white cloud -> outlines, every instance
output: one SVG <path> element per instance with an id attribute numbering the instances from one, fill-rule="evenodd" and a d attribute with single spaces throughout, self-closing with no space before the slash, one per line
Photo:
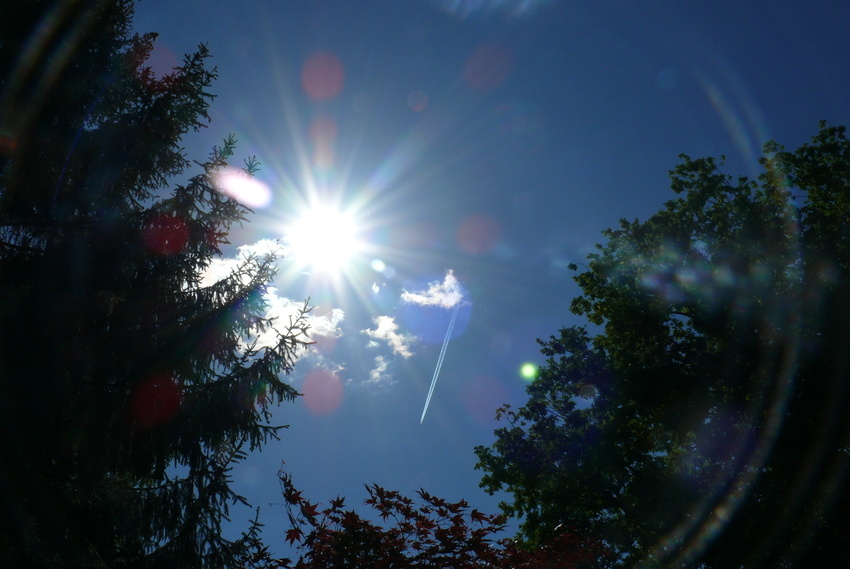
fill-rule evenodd
<path id="1" fill-rule="evenodd" d="M 392 377 L 386 373 L 389 366 L 389 364 L 383 356 L 379 355 L 374 358 L 375 363 L 373 369 L 370 370 L 368 383 L 376 384 L 383 383 L 393 383 Z"/>
<path id="2" fill-rule="evenodd" d="M 214 258 L 203 274 L 199 287 L 206 287 L 228 277 L 251 256 L 262 257 L 270 253 L 281 255 L 284 249 L 278 241 L 265 239 L 251 244 L 239 246 L 237 256 L 224 258 Z M 304 305 L 303 300 L 295 300 L 280 296 L 278 289 L 273 286 L 268 286 L 263 297 L 266 304 L 264 318 L 275 318 L 273 325 L 279 332 L 284 332 L 291 321 L 296 319 Z M 344 311 L 336 307 L 319 315 L 311 311 L 306 317 L 309 338 L 323 337 L 338 338 L 343 334 L 339 324 L 345 319 Z M 256 339 L 256 347 L 269 347 L 277 344 L 278 332 L 269 328 L 254 337 L 245 338 L 244 348 Z M 298 359 L 313 351 L 309 348 L 295 355 Z"/>
<path id="3" fill-rule="evenodd" d="M 238 247 L 239 255 L 242 257 L 247 257 L 251 255 L 263 256 L 269 253 L 275 253 L 279 254 L 285 249 L 279 241 L 270 239 L 262 239 L 254 243 L 243 245 Z"/>
<path id="4" fill-rule="evenodd" d="M 276 241 L 268 239 L 264 239 L 254 243 L 238 247 L 238 252 L 235 257 L 225 258 L 213 258 L 204 271 L 199 286 L 206 287 L 226 278 L 252 255 L 262 257 L 270 253 L 274 253 L 281 255 L 285 252 L 281 244 Z"/>
<path id="5" fill-rule="evenodd" d="M 403 291 L 400 298 L 405 302 L 425 306 L 438 306 L 444 308 L 452 308 L 463 300 L 463 293 L 459 282 L 454 275 L 452 270 L 449 270 L 442 282 L 437 282 L 431 283 L 425 291 L 413 292 Z"/>
<path id="6" fill-rule="evenodd" d="M 208 287 L 228 277 L 238 266 L 243 261 L 238 258 L 214 258 L 204 270 L 199 285 L 201 287 Z"/>
<path id="7" fill-rule="evenodd" d="M 319 336 L 329 338 L 338 338 L 343 335 L 339 325 L 345 318 L 344 310 L 334 307 L 331 311 L 320 316 L 311 314 L 307 317 L 310 324 L 310 332 L 311 336 Z"/>
<path id="8" fill-rule="evenodd" d="M 298 301 L 279 296 L 278 291 L 275 287 L 269 287 L 263 299 L 267 302 L 266 318 L 276 318 L 275 327 L 282 332 L 289 323 L 290 319 L 294 320 L 298 315 L 300 310 L 304 305 L 303 301 Z M 345 318 L 343 310 L 336 308 L 320 316 L 313 313 L 307 314 L 308 333 L 311 338 L 318 337 L 337 338 L 343 335 L 339 325 Z M 272 330 L 266 330 L 259 338 L 258 345 L 267 346 L 276 340 L 276 333 Z"/>
<path id="9" fill-rule="evenodd" d="M 365 329 L 361 331 L 373 340 L 381 340 L 386 341 L 396 355 L 406 358 L 410 357 L 412 354 L 410 347 L 415 337 L 410 335 L 403 334 L 398 331 L 399 327 L 393 318 L 389 316 L 378 316 L 373 318 L 373 322 L 377 328 L 373 329 Z"/>

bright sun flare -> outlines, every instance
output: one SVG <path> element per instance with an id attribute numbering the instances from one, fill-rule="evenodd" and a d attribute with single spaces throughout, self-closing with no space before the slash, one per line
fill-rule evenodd
<path id="1" fill-rule="evenodd" d="M 297 263 L 321 272 L 337 273 L 344 269 L 358 251 L 360 244 L 358 238 L 358 227 L 352 215 L 326 205 L 313 205 L 300 215 L 286 230 L 286 240 L 289 246 L 292 259 Z"/>

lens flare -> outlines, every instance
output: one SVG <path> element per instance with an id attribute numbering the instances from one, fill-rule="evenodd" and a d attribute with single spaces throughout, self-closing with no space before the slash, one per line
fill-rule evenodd
<path id="1" fill-rule="evenodd" d="M 272 192 L 266 184 L 242 170 L 237 168 L 227 167 L 214 175 L 213 181 L 217 190 L 245 206 L 256 209 L 268 206 L 272 200 Z"/>
<path id="2" fill-rule="evenodd" d="M 516 18 L 529 17 L 538 13 L 555 0 L 432 0 L 447 12 L 461 19 L 497 15 L 501 17 Z"/>
<path id="3" fill-rule="evenodd" d="M 318 368 L 308 373 L 303 386 L 303 401 L 308 410 L 315 415 L 329 415 L 340 407 L 343 395 L 343 383 L 336 373 L 322 368 Z"/>
<path id="4" fill-rule="evenodd" d="M 429 100 L 426 94 L 419 90 L 415 90 L 410 93 L 407 100 L 409 106 L 413 111 L 417 112 L 421 112 L 427 107 Z"/>
<path id="5" fill-rule="evenodd" d="M 141 383 L 134 394 L 131 405 L 132 416 L 138 426 L 145 428 L 150 428 L 167 422 L 175 416 L 182 404 L 182 390 L 169 376 L 155 376 Z"/>
<path id="6" fill-rule="evenodd" d="M 313 100 L 320 101 L 331 99 L 340 93 L 344 82 L 344 68 L 337 56 L 328 52 L 317 52 L 306 60 L 302 69 L 301 79 L 302 87 L 307 95 Z"/>
<path id="7" fill-rule="evenodd" d="M 537 375 L 538 368 L 535 364 L 528 362 L 521 365 L 519 371 L 520 375 L 524 380 L 528 381 L 532 381 Z"/>
<path id="8" fill-rule="evenodd" d="M 313 162 L 316 169 L 320 171 L 329 171 L 334 165 L 335 156 L 334 151 L 334 145 L 337 134 L 337 127 L 336 123 L 332 118 L 326 117 L 321 117 L 316 119 L 311 123 L 309 131 L 309 136 L 313 146 Z"/>
<path id="9" fill-rule="evenodd" d="M 501 226 L 495 219 L 488 215 L 484 214 L 474 214 L 463 219 L 459 225 L 457 232 L 457 238 L 460 249 L 469 254 L 479 255 L 491 251 L 497 242 L 501 234 Z"/>
<path id="10" fill-rule="evenodd" d="M 494 422 L 497 409 L 510 399 L 507 389 L 498 381 L 490 376 L 478 375 L 473 378 L 466 386 L 464 390 L 464 404 L 471 418 L 481 425 L 489 425 Z"/>
<path id="11" fill-rule="evenodd" d="M 471 55 L 464 66 L 463 77 L 467 84 L 472 90 L 482 92 L 490 91 L 504 82 L 510 74 L 513 66 L 513 52 L 507 47 L 498 43 L 486 43 L 479 46 Z"/>
<path id="12" fill-rule="evenodd" d="M 147 247 L 155 253 L 162 255 L 172 255 L 180 252 L 187 243 L 189 236 L 188 226 L 182 218 L 174 214 L 162 213 L 154 216 L 144 228 L 144 240 Z"/>
<path id="13" fill-rule="evenodd" d="M 0 155 L 5 156 L 11 156 L 17 147 L 17 139 L 13 136 L 9 134 L 4 133 L 0 133 Z"/>

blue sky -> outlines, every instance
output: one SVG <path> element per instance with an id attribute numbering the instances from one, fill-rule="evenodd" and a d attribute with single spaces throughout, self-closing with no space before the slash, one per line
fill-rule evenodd
<path id="1" fill-rule="evenodd" d="M 317 345 L 298 362 L 291 381 L 310 396 L 280 407 L 275 418 L 291 428 L 234 472 L 240 491 L 261 510 L 269 541 L 283 548 L 284 511 L 275 477 L 282 459 L 307 498 L 317 502 L 345 494 L 353 504 L 364 498 L 363 484 L 375 483 L 410 494 L 418 488 L 495 513 L 498 500 L 479 489 L 473 446 L 492 442 L 496 406 L 524 402 L 523 363 L 542 363 L 535 341 L 577 321 L 567 309 L 577 290 L 565 265 L 582 259 L 620 217 L 645 219 L 671 198 L 667 174 L 682 153 L 697 157 L 727 155 L 727 173 L 755 175 L 761 144 L 772 138 L 792 149 L 813 135 L 821 118 L 837 125 L 850 123 L 850 4 L 823 1 L 583 2 L 556 0 L 267 0 L 231 2 L 144 0 L 137 6 L 136 30 L 160 33 L 152 64 L 166 70 L 201 41 L 208 44 L 219 72 L 209 128 L 184 140 L 190 157 L 199 158 L 230 132 L 240 140 L 236 156 L 256 155 L 262 166 L 257 178 L 267 193 L 249 224 L 233 233 L 230 255 L 267 246 L 323 206 L 309 240 L 328 243 L 328 266 L 312 266 L 296 249 L 282 262 L 269 307 L 283 316 L 306 297 L 312 298 Z M 457 317 L 426 418 L 419 419 L 455 306 Z"/>

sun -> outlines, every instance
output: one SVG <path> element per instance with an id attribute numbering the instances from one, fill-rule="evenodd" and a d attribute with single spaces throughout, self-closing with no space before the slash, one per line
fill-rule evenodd
<path id="1" fill-rule="evenodd" d="M 353 214 L 325 204 L 312 204 L 304 209 L 285 229 L 284 237 L 289 249 L 290 258 L 301 267 L 309 267 L 312 271 L 335 274 L 344 271 L 362 248 L 358 224 Z"/>

